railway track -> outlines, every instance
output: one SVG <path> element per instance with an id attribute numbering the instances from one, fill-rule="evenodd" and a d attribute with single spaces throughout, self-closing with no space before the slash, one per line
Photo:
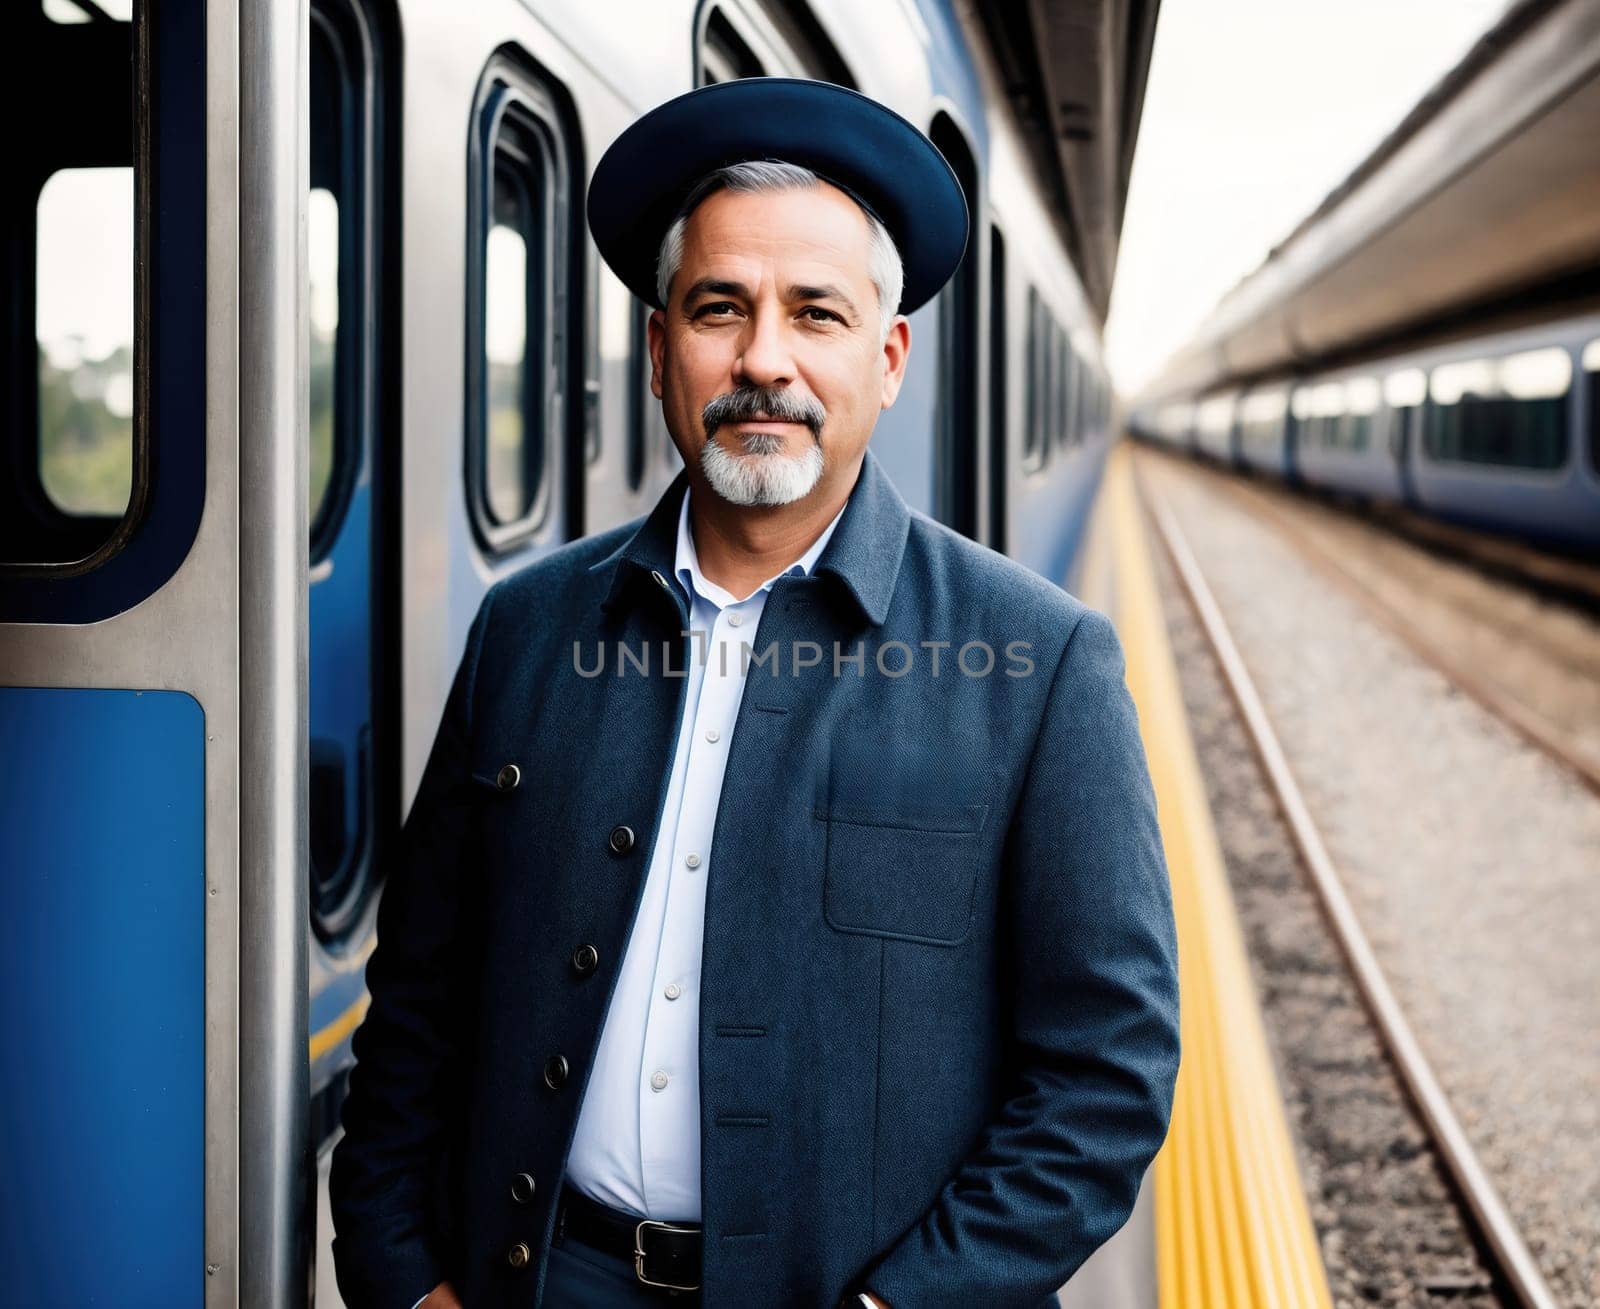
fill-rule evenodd
<path id="1" fill-rule="evenodd" d="M 1583 783 L 1593 793 L 1600 797 L 1600 757 L 1578 745 L 1557 725 L 1532 710 L 1428 634 L 1395 603 L 1377 593 L 1362 578 L 1264 492 L 1233 477 L 1206 471 L 1207 483 L 1214 485 L 1284 537 L 1319 574 L 1358 602 L 1377 621 L 1456 686 Z M 1492 569 L 1489 574 L 1504 585 L 1518 585 L 1545 595 L 1546 588 L 1535 574 L 1523 567 L 1515 573 Z M 1569 578 L 1581 569 L 1567 561 L 1552 560 Z M 1520 547 L 1507 547 L 1507 558 L 1521 558 Z"/>
<path id="2" fill-rule="evenodd" d="M 1139 468 L 1135 481 L 1160 541 L 1211 648 L 1309 876 L 1314 891 L 1386 1051 L 1399 1074 L 1459 1194 L 1498 1279 L 1524 1309 L 1559 1309 L 1556 1299 L 1466 1135 L 1438 1079 L 1425 1056 L 1359 922 L 1338 871 L 1307 806 L 1261 700 L 1221 612 L 1176 519 L 1162 496 Z"/>

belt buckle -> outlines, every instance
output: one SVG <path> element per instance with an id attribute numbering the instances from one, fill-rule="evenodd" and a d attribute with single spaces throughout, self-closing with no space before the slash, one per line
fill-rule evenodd
<path id="1" fill-rule="evenodd" d="M 647 1226 L 672 1231 L 695 1232 L 695 1227 L 656 1220 L 642 1220 L 636 1225 L 635 1244 L 635 1269 L 637 1279 L 644 1284 L 678 1290 L 696 1290 L 700 1288 L 700 1284 L 687 1285 L 655 1281 L 646 1277 L 644 1271 L 645 1250 L 642 1237 L 643 1231 Z"/>

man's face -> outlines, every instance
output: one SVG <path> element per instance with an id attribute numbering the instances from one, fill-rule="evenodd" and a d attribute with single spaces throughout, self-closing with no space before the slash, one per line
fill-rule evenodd
<path id="1" fill-rule="evenodd" d="M 859 206 L 835 186 L 821 182 L 808 188 L 756 195 L 720 189 L 700 203 L 686 221 L 683 258 L 670 288 L 667 309 L 650 315 L 651 391 L 662 400 L 666 423 L 687 466 L 700 469 L 714 492 L 738 504 L 777 504 L 851 485 L 879 412 L 893 403 L 902 379 L 910 340 L 909 322 L 900 316 L 881 346 L 879 308 L 869 269 L 869 227 Z M 761 421 L 776 410 L 785 421 Z"/>

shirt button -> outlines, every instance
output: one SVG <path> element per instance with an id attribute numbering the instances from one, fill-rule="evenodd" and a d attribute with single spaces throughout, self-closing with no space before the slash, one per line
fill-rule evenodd
<path id="1" fill-rule="evenodd" d="M 676 983 L 670 983 L 665 987 L 664 994 L 670 1000 L 674 1000 L 680 996 L 682 992 L 680 985 Z"/>
<path id="2" fill-rule="evenodd" d="M 698 868 L 702 862 L 699 854 L 691 853 L 685 857 L 685 863 L 688 868 L 693 869 Z"/>
<path id="3" fill-rule="evenodd" d="M 720 732 L 714 728 L 709 728 L 705 734 L 705 738 L 708 742 L 715 743 L 720 739 Z"/>
<path id="4" fill-rule="evenodd" d="M 666 1073 L 658 1070 L 652 1076 L 650 1080 L 653 1088 L 658 1091 L 664 1089 L 668 1084 L 668 1077 Z"/>
<path id="5" fill-rule="evenodd" d="M 728 622 L 730 626 L 735 627 L 742 625 L 743 621 L 743 616 L 738 613 L 728 613 Z"/>

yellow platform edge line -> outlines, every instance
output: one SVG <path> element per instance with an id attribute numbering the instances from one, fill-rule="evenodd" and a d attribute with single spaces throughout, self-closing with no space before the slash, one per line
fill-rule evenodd
<path id="1" fill-rule="evenodd" d="M 1171 1128 L 1154 1167 L 1155 1248 L 1160 1309 L 1332 1309 L 1326 1274 L 1310 1216 L 1242 935 L 1193 744 L 1136 496 L 1129 449 L 1120 443 L 1108 459 L 1098 517 L 1114 559 L 1114 619 L 1125 650 L 1127 684 L 1136 705 L 1156 798 L 1178 930 L 1183 1055 L 1178 1077 Z"/>

